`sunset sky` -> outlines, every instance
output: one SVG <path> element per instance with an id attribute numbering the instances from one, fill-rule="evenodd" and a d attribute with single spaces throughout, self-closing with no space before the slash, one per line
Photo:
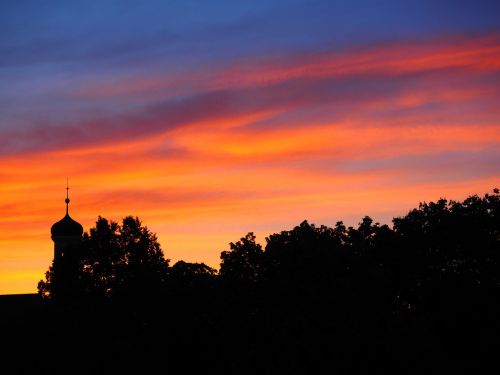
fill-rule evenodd
<path id="1" fill-rule="evenodd" d="M 290 229 L 305 219 L 313 223 L 332 226 L 339 220 L 355 226 L 365 214 L 378 222 L 390 224 L 392 217 L 403 215 L 420 202 L 443 198 L 462 199 L 473 193 L 482 194 L 500 186 L 500 1 L 367 1 L 267 1 L 32 1 L 0 2 L 0 294 L 34 292 L 54 256 L 49 227 L 65 215 L 66 176 L 70 182 L 70 215 L 88 230 L 100 215 L 116 221 L 127 215 L 137 215 L 158 237 L 167 259 L 203 262 L 218 268 L 220 252 L 252 230 L 261 244 L 270 233 Z"/>

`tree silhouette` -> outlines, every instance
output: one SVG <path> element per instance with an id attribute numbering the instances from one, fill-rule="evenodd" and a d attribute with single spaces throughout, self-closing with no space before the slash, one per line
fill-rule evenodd
<path id="1" fill-rule="evenodd" d="M 97 339 L 86 335 L 81 343 L 69 340 L 83 351 L 92 346 L 115 373 L 118 362 L 126 372 L 132 362 L 137 370 L 152 367 L 167 357 L 170 369 L 206 369 L 209 363 L 224 373 L 307 372 L 365 373 L 480 372 L 484 363 L 496 361 L 500 331 L 500 194 L 496 188 L 492 194 L 468 197 L 462 201 L 440 200 L 421 204 L 402 217 L 394 218 L 392 226 L 379 224 L 366 215 L 356 226 L 346 227 L 340 220 L 334 227 L 318 226 L 304 221 L 294 228 L 269 235 L 263 249 L 252 232 L 229 244 L 229 249 L 221 252 L 220 273 L 205 264 L 180 261 L 169 267 L 156 238 L 137 218 L 127 217 L 119 224 L 99 217 L 94 228 L 85 234 L 77 258 L 55 261 L 39 285 L 40 294 L 55 298 L 83 296 L 85 301 L 107 301 L 94 307 L 91 303 L 63 310 L 50 310 L 51 324 L 57 334 L 51 344 L 58 351 L 67 338 L 66 331 L 81 332 L 83 327 L 92 327 Z M 115 340 L 110 345 L 106 334 L 111 329 Z"/>
<path id="2" fill-rule="evenodd" d="M 203 263 L 191 263 L 179 261 L 169 268 L 168 282 L 169 294 L 171 302 L 183 307 L 182 309 L 185 314 L 188 311 L 207 311 L 215 301 L 216 296 L 215 294 L 217 271 Z"/>
<path id="3" fill-rule="evenodd" d="M 256 238 L 252 231 L 235 243 L 230 243 L 230 250 L 222 252 L 220 257 L 222 261 L 220 268 L 220 277 L 232 283 L 245 283 L 254 284 L 258 282 L 262 275 L 263 269 L 263 251 L 261 245 L 255 242 Z"/>
<path id="4" fill-rule="evenodd" d="M 53 264 L 46 274 L 46 281 L 39 281 L 39 293 L 43 296 L 65 299 L 69 296 L 74 298 L 79 297 L 102 298 L 114 295 L 129 295 L 143 293 L 152 293 L 162 287 L 166 280 L 168 263 L 164 256 L 155 234 L 145 227 L 137 217 L 128 216 L 124 218 L 121 225 L 115 222 L 99 217 L 94 227 L 84 234 L 82 242 L 77 250 L 68 252 L 74 256 L 54 260 Z"/>
<path id="5" fill-rule="evenodd" d="M 89 233 L 84 233 L 82 247 L 83 277 L 85 281 L 87 294 L 97 297 L 106 297 L 111 295 L 115 289 L 122 281 L 119 279 L 120 271 L 125 265 L 125 251 L 121 245 L 120 240 L 120 226 L 115 222 L 109 221 L 99 216 L 95 226 L 89 230 Z"/>
<path id="6" fill-rule="evenodd" d="M 122 261 L 117 269 L 116 278 L 118 280 L 117 287 L 120 293 L 126 294 L 135 293 L 153 293 L 157 290 L 162 287 L 166 280 L 168 262 L 165 258 L 160 245 L 157 240 L 156 234 L 150 232 L 148 228 L 142 225 L 141 221 L 136 217 L 129 216 L 124 218 L 121 226 L 119 226 L 119 245 L 122 255 Z"/>
<path id="7" fill-rule="evenodd" d="M 186 285 L 193 285 L 206 279 L 210 279 L 217 275 L 217 271 L 203 263 L 190 263 L 182 261 L 178 261 L 171 268 L 169 272 L 172 278 L 178 280 L 182 280 L 182 283 Z"/>

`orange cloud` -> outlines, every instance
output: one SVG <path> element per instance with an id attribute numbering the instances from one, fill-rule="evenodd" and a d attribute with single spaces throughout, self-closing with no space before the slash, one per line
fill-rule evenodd
<path id="1" fill-rule="evenodd" d="M 473 37 L 459 36 L 420 41 L 409 41 L 381 44 L 372 47 L 338 51 L 325 51 L 285 56 L 261 56 L 234 61 L 224 67 L 213 67 L 200 71 L 178 72 L 174 74 L 156 73 L 144 76 L 112 78 L 97 85 L 92 83 L 77 90 L 74 95 L 78 97 L 116 97 L 139 94 L 168 96 L 185 95 L 194 92 L 230 89 L 252 86 L 268 85 L 293 79 L 336 77 L 358 75 L 381 75 L 388 76 L 448 69 L 480 72 L 500 69 L 500 34 L 494 33 L 486 35 Z"/>
<path id="2" fill-rule="evenodd" d="M 471 193 L 481 193 L 500 185 L 500 120 L 498 80 L 500 56 L 499 36 L 494 34 L 481 37 L 411 42 L 340 51 L 311 53 L 293 57 L 272 56 L 184 74 L 139 77 L 91 85 L 71 94 L 121 102 L 122 95 L 128 102 L 151 100 L 152 104 L 126 109 L 117 116 L 87 118 L 76 125 L 52 124 L 48 128 L 5 131 L 0 152 L 0 212 L 0 293 L 31 292 L 49 264 L 52 252 L 49 226 L 64 215 L 64 181 L 70 176 L 71 196 L 70 214 L 88 229 L 99 214 L 117 221 L 127 214 L 138 215 L 159 237 L 168 258 L 206 262 L 217 267 L 219 252 L 248 231 L 255 231 L 262 242 L 267 234 L 293 226 L 304 219 L 332 226 L 339 219 L 354 226 L 365 213 L 385 223 L 423 201 L 445 196 L 460 199 Z"/>

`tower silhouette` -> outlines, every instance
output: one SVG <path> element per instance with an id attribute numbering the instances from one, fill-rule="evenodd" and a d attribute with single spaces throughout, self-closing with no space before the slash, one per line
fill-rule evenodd
<path id="1" fill-rule="evenodd" d="M 72 219 L 69 215 L 69 205 L 70 201 L 69 196 L 69 186 L 68 183 L 66 188 L 67 194 L 65 201 L 66 205 L 66 213 L 65 217 L 51 226 L 51 237 L 54 242 L 54 261 L 62 258 L 66 255 L 68 251 L 75 251 L 82 240 L 83 228 L 81 224 Z"/>

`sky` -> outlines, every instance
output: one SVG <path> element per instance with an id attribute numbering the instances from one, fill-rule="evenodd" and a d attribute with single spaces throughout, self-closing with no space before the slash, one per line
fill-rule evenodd
<path id="1" fill-rule="evenodd" d="M 157 236 L 167 259 L 206 263 L 218 269 L 220 252 L 251 230 L 263 245 L 268 234 L 291 229 L 302 221 L 333 226 L 338 220 L 355 227 L 365 214 L 386 225 L 422 202 L 444 198 L 459 200 L 473 194 L 484 194 L 500 184 L 500 1 L 409 0 L 290 1 L 56 1 L 20 0 L 0 3 L 0 294 L 33 292 L 54 257 L 49 227 L 65 215 L 66 177 L 70 183 L 70 215 L 88 230 L 100 216 L 117 221 L 128 215 L 138 216 Z"/>

